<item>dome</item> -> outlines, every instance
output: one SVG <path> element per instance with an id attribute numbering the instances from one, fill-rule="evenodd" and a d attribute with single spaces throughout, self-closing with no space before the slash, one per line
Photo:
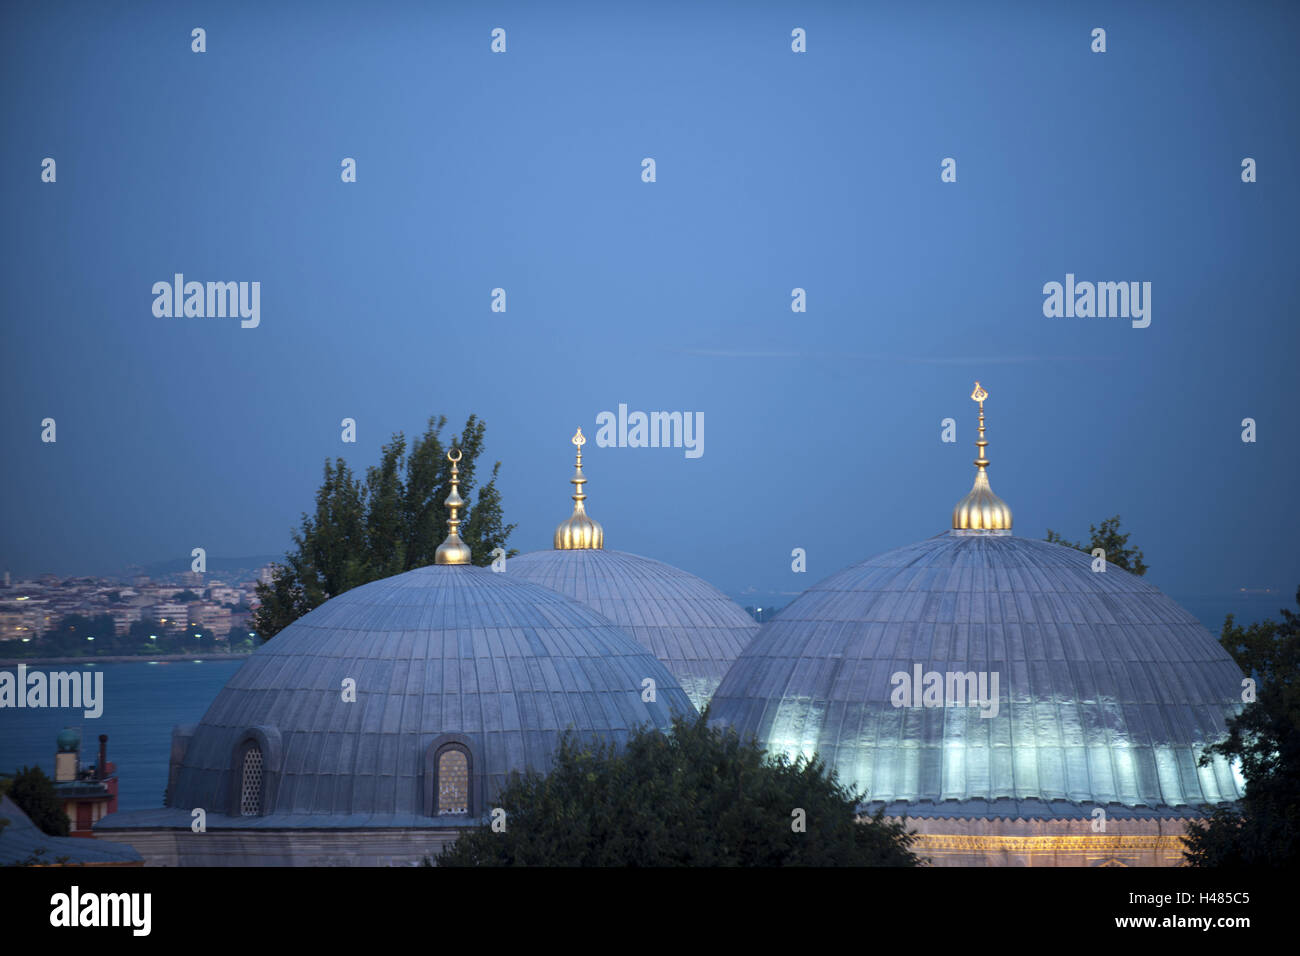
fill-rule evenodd
<path id="1" fill-rule="evenodd" d="M 60 732 L 56 739 L 57 750 L 61 753 L 76 752 L 79 748 L 81 740 L 80 732 L 74 728 L 66 728 Z"/>
<path id="2" fill-rule="evenodd" d="M 761 630 L 734 664 L 715 693 L 711 718 L 790 756 L 818 754 L 874 806 L 911 817 L 1079 818 L 1081 805 L 1118 805 L 1126 812 L 1167 814 L 1240 799 L 1242 781 L 1222 756 L 1203 768 L 1197 764 L 1205 746 L 1226 737 L 1226 719 L 1241 708 L 1242 674 L 1231 657 L 1193 616 L 1141 578 L 1106 562 L 1094 570 L 1092 556 L 1070 547 L 1012 536 L 1010 510 L 987 486 L 983 402 L 989 395 L 977 383 L 972 399 L 981 404 L 975 496 L 984 489 L 986 509 L 957 507 L 956 529 L 851 566 L 806 591 Z"/>
<path id="3" fill-rule="evenodd" d="M 690 703 L 666 669 L 624 633 L 589 608 L 542 587 L 471 565 L 425 567 L 348 590 L 298 620 L 256 651 L 219 693 L 186 745 L 169 803 L 173 807 L 229 808 L 240 748 L 249 739 L 258 743 L 257 773 L 266 775 L 262 813 L 348 815 L 357 820 L 429 816 L 428 759 L 444 743 L 464 747 L 479 814 L 514 770 L 547 769 L 564 730 L 621 743 L 640 725 L 669 726 L 671 712 L 690 714 Z M 656 702 L 642 702 L 643 679 L 657 683 Z M 355 702 L 346 702 L 346 680 L 355 680 Z"/>
<path id="4" fill-rule="evenodd" d="M 703 709 L 732 663 L 759 629 L 753 618 L 712 585 L 681 569 L 642 556 L 600 549 L 537 551 L 507 560 L 506 574 L 539 584 L 576 599 L 618 625 L 667 666 L 697 709 Z"/>
<path id="5" fill-rule="evenodd" d="M 1002 534 L 948 532 L 846 568 L 807 591 L 764 627 L 731 669 L 714 696 L 713 719 L 755 736 L 774 753 L 820 755 L 874 804 L 1006 799 L 1154 807 L 1210 804 L 1239 799 L 1238 780 L 1222 757 L 1206 768 L 1196 766 L 1202 747 L 1226 735 L 1225 718 L 1240 706 L 1242 672 L 1198 620 L 1145 581 L 1112 565 L 1094 573 L 1090 555 L 1059 545 Z M 988 707 L 951 705 L 970 684 L 959 683 L 953 696 L 947 674 L 986 673 Z M 929 706 L 908 692 L 918 673 L 944 675 L 945 706 Z"/>
<path id="6" fill-rule="evenodd" d="M 651 559 L 603 549 L 603 528 L 586 514 L 582 452 L 586 440 L 579 428 L 571 441 L 577 449 L 575 474 L 570 480 L 575 487 L 573 515 L 556 528 L 553 551 L 539 551 L 508 559 L 506 572 L 547 587 L 586 604 L 621 627 L 669 668 L 696 708 L 702 711 L 725 672 L 759 628 L 753 618 L 710 584 L 682 570 Z"/>

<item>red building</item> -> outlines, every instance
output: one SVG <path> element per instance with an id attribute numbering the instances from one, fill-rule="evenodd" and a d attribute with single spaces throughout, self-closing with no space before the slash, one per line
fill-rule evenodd
<path id="1" fill-rule="evenodd" d="M 114 764 L 108 762 L 106 756 L 107 734 L 99 735 L 98 761 L 93 765 L 83 768 L 81 762 L 81 732 L 75 728 L 67 728 L 58 736 L 54 782 L 57 797 L 62 801 L 71 826 L 70 836 L 93 838 L 92 826 L 96 821 L 117 810 L 118 783 Z"/>

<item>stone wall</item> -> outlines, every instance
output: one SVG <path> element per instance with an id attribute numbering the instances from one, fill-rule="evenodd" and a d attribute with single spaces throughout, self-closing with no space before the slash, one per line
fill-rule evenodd
<path id="1" fill-rule="evenodd" d="M 175 829 L 113 831 L 113 841 L 131 846 L 144 857 L 146 866 L 371 866 L 418 865 L 425 856 L 434 856 L 459 836 L 459 829 L 376 828 L 369 830 L 210 830 L 204 833 Z"/>

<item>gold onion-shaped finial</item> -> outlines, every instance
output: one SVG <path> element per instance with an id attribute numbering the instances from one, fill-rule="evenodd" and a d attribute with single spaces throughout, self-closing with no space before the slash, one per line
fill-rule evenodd
<path id="1" fill-rule="evenodd" d="M 460 522 L 459 512 L 464 503 L 458 492 L 458 463 L 462 457 L 462 452 L 458 449 L 447 452 L 447 458 L 452 464 L 451 481 L 452 487 L 451 492 L 445 503 L 450 510 L 450 515 L 447 522 L 449 530 L 448 536 L 435 552 L 435 565 L 467 565 L 471 563 L 471 549 L 459 536 L 458 529 Z"/>
<path id="2" fill-rule="evenodd" d="M 575 486 L 573 515 L 557 526 L 554 538 L 554 550 L 603 549 L 603 530 L 600 524 L 586 515 L 584 503 L 586 497 L 583 488 L 587 480 L 582 473 L 582 447 L 586 441 L 579 427 L 571 442 L 577 448 L 575 473 L 570 482 Z"/>
<path id="3" fill-rule="evenodd" d="M 992 490 L 988 480 L 987 467 L 990 463 L 985 454 L 986 447 L 983 403 L 989 396 L 977 380 L 971 399 L 979 403 L 979 430 L 976 444 L 979 451 L 979 457 L 973 462 L 978 468 L 972 490 L 954 506 L 952 526 L 954 530 L 1010 530 L 1012 526 L 1012 511 Z"/>

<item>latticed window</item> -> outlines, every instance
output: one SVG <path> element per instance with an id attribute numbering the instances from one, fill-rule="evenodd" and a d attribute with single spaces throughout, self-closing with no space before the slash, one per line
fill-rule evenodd
<path id="1" fill-rule="evenodd" d="M 263 755 L 259 746 L 254 743 L 245 750 L 242 763 L 240 812 L 242 816 L 256 816 L 261 814 L 262 805 L 263 763 Z"/>
<path id="2" fill-rule="evenodd" d="M 462 750 L 453 748 L 446 750 L 439 755 L 437 765 L 438 797 L 438 814 L 469 814 L 469 768 L 467 754 Z"/>

